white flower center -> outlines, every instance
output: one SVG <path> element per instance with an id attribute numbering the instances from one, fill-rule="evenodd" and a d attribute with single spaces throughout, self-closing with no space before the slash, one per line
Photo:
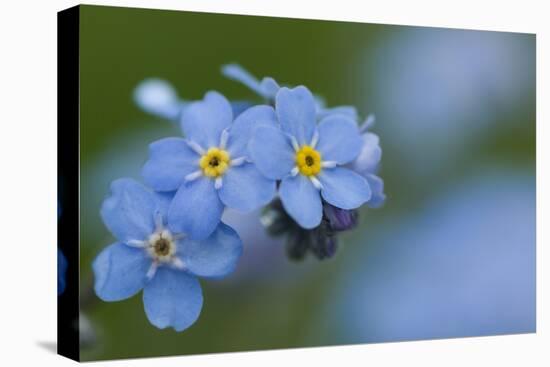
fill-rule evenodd
<path id="1" fill-rule="evenodd" d="M 173 268 L 181 270 L 185 269 L 185 265 L 181 259 L 176 256 L 177 250 L 177 240 L 183 238 L 184 234 L 172 234 L 169 230 L 164 228 L 161 214 L 157 213 L 155 216 L 155 223 L 156 227 L 155 231 L 151 234 L 147 240 L 131 240 L 127 241 L 127 245 L 137 248 L 143 249 L 153 260 L 150 268 L 147 273 L 147 277 L 150 279 L 154 276 L 159 265 L 167 265 Z"/>
<path id="2" fill-rule="evenodd" d="M 168 263 L 172 261 L 176 253 L 176 244 L 172 235 L 170 231 L 165 229 L 161 231 L 153 233 L 149 238 L 147 242 L 148 242 L 147 251 L 152 258 L 156 261 L 163 263 Z"/>

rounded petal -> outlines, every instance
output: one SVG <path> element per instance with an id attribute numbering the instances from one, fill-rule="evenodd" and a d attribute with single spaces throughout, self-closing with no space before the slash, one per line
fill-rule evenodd
<path id="1" fill-rule="evenodd" d="M 134 101 L 140 108 L 147 112 L 169 120 L 174 121 L 179 117 L 183 103 L 179 98 L 173 86 L 164 80 L 160 79 L 152 78 L 143 81 L 134 89 Z"/>
<path id="2" fill-rule="evenodd" d="M 230 167 L 223 176 L 223 182 L 222 186 L 219 190 L 219 196 L 222 202 L 228 207 L 243 212 L 249 212 L 269 203 L 275 195 L 276 185 L 275 181 L 267 178 L 260 173 L 253 163 L 246 163 L 240 166 Z"/>
<path id="3" fill-rule="evenodd" d="M 366 204 L 371 208 L 379 208 L 384 204 L 386 197 L 384 193 L 384 184 L 383 180 L 379 177 L 373 174 L 369 174 L 365 176 L 367 180 L 372 191 L 372 195 L 370 199 Z"/>
<path id="4" fill-rule="evenodd" d="M 206 239 L 201 241 L 186 239 L 181 240 L 178 249 L 181 253 L 180 257 L 188 271 L 200 277 L 219 278 L 223 277 L 233 272 L 242 253 L 243 249 L 242 242 L 235 230 L 221 222 L 214 232 Z"/>
<path id="5" fill-rule="evenodd" d="M 192 325 L 198 318 L 202 309 L 203 299 L 201 287 L 196 277 L 187 273 L 165 267 L 160 267 L 151 281 L 145 286 L 143 294 L 143 300 L 145 312 L 150 322 L 155 326 L 160 329 L 171 327 L 177 331 L 183 331 Z"/>
<path id="6" fill-rule="evenodd" d="M 150 155 L 142 170 L 142 175 L 147 184 L 157 191 L 175 191 L 180 187 L 184 180 L 185 176 L 199 169 L 198 162 L 200 158 L 197 153 L 191 149 L 183 138 L 170 137 L 153 142 L 149 147 Z"/>
<path id="7" fill-rule="evenodd" d="M 237 117 L 243 112 L 249 108 L 253 106 L 253 105 L 254 104 L 249 101 L 242 100 L 239 100 L 235 101 L 230 101 L 231 105 L 234 118 L 235 117 Z"/>
<path id="8" fill-rule="evenodd" d="M 324 200 L 336 207 L 343 209 L 356 209 L 371 198 L 371 190 L 366 179 L 354 172 L 345 168 L 338 167 L 330 169 L 324 169 L 318 177 L 323 186 L 321 193 Z"/>
<path id="9" fill-rule="evenodd" d="M 231 157 L 248 156 L 248 152 L 247 147 L 253 131 L 256 127 L 264 125 L 277 126 L 277 121 L 275 111 L 271 106 L 264 105 L 260 105 L 249 108 L 238 116 L 231 127 L 227 147 Z"/>
<path id="10" fill-rule="evenodd" d="M 172 191 L 170 192 L 154 192 L 155 197 L 156 197 L 158 208 L 158 210 L 164 219 L 166 220 L 168 215 L 168 211 L 174 197 L 176 193 L 176 191 Z"/>
<path id="11" fill-rule="evenodd" d="M 302 227 L 308 229 L 315 228 L 320 224 L 322 217 L 322 205 L 319 192 L 314 186 L 308 178 L 300 174 L 296 176 L 289 176 L 283 179 L 279 189 L 279 193 L 284 208 L 289 215 Z"/>
<path id="12" fill-rule="evenodd" d="M 327 108 L 321 107 L 317 109 L 317 118 L 322 119 L 329 116 L 337 114 L 340 115 L 344 115 L 350 118 L 355 121 L 359 120 L 358 119 L 358 112 L 354 106 L 348 106 L 342 105 L 344 106 L 338 106 Z"/>
<path id="13" fill-rule="evenodd" d="M 272 100 L 274 99 L 276 95 L 280 88 L 279 84 L 272 78 L 270 77 L 264 77 L 261 82 L 260 84 L 260 88 L 263 94 L 264 98 Z"/>
<path id="14" fill-rule="evenodd" d="M 219 145 L 221 133 L 226 128 L 232 123 L 233 119 L 232 107 L 229 102 L 224 96 L 217 92 L 211 91 L 206 94 L 203 100 L 189 104 L 183 113 L 181 123 L 183 131 L 188 139 L 197 143 L 205 149 Z"/>
<path id="15" fill-rule="evenodd" d="M 362 135 L 362 147 L 360 152 L 356 159 L 351 163 L 351 168 L 355 171 L 364 176 L 373 173 L 377 170 L 382 155 L 382 151 L 379 144 L 379 139 L 377 135 L 373 133 L 368 132 L 363 134 Z"/>
<path id="16" fill-rule="evenodd" d="M 100 213 L 104 223 L 113 235 L 121 242 L 126 242 L 130 240 L 146 240 L 154 230 L 154 216 L 158 206 L 154 196 L 147 188 L 133 179 L 124 178 L 113 181 L 111 185 L 111 194 L 103 202 Z"/>
<path id="17" fill-rule="evenodd" d="M 283 131 L 295 137 L 300 145 L 310 144 L 316 127 L 316 105 L 312 94 L 305 86 L 299 86 L 293 89 L 281 87 L 276 96 L 276 109 L 279 121 Z"/>
<path id="18" fill-rule="evenodd" d="M 343 115 L 330 115 L 322 120 L 318 126 L 319 140 L 316 148 L 321 152 L 323 161 L 335 161 L 339 164 L 345 164 L 355 159 L 360 153 L 363 143 L 356 122 L 349 118 Z"/>
<path id="19" fill-rule="evenodd" d="M 295 154 L 287 136 L 279 129 L 271 126 L 261 126 L 256 128 L 250 141 L 248 148 L 251 158 L 254 162 L 258 170 L 266 177 L 274 180 L 281 179 L 290 173 L 295 164 Z"/>
<path id="20" fill-rule="evenodd" d="M 147 255 L 143 249 L 133 248 L 121 243 L 116 243 L 107 247 L 97 256 L 92 265 L 95 279 L 94 289 L 97 296 L 105 301 L 119 301 L 131 297 L 140 291 L 144 286 L 147 280 L 146 275 L 153 261 Z"/>
<path id="21" fill-rule="evenodd" d="M 184 183 L 177 192 L 170 206 L 168 213 L 168 225 L 171 230 L 176 233 L 184 233 L 195 239 L 203 239 L 208 237 L 216 228 L 220 221 L 224 206 L 220 200 L 217 191 L 214 186 L 214 180 L 203 177 L 190 182 Z"/>

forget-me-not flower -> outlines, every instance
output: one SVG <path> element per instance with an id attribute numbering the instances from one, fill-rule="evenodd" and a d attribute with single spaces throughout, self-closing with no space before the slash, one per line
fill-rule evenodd
<path id="1" fill-rule="evenodd" d="M 150 156 L 143 168 L 142 173 L 147 184 L 157 191 L 164 192 L 177 191 L 168 213 L 169 220 L 175 230 L 189 234 L 192 238 L 201 239 L 208 237 L 217 226 L 220 221 L 224 206 L 244 212 L 256 209 L 270 202 L 275 194 L 275 181 L 263 176 L 249 157 L 247 146 L 253 127 L 264 125 L 276 126 L 276 117 L 274 109 L 269 106 L 255 106 L 240 114 L 234 121 L 231 106 L 225 97 L 216 92 L 208 92 L 202 101 L 191 103 L 182 114 L 181 126 L 186 138 L 167 138 L 154 142 L 150 146 Z"/>
<path id="2" fill-rule="evenodd" d="M 274 103 L 276 95 L 281 87 L 277 81 L 270 77 L 265 77 L 259 80 L 249 72 L 241 66 L 237 64 L 227 64 L 222 66 L 221 71 L 223 75 L 230 79 L 238 82 L 244 85 L 259 96 L 269 103 Z M 343 105 L 344 106 L 327 107 L 323 98 L 317 95 L 314 96 L 316 115 L 318 120 L 319 120 L 332 114 L 339 114 L 346 115 L 355 120 L 359 119 L 356 107 Z"/>
<path id="3" fill-rule="evenodd" d="M 282 180 L 279 189 L 279 194 L 283 205 L 288 214 L 301 226 L 308 229 L 316 227 L 320 224 L 323 214 L 323 206 L 321 197 L 330 204 L 341 209 L 354 209 L 371 199 L 371 190 L 366 179 L 349 169 L 341 166 L 356 159 L 361 150 L 362 142 L 356 122 L 345 115 L 334 114 L 326 117 L 317 124 L 315 102 L 312 94 L 306 87 L 300 86 L 293 89 L 281 88 L 276 95 L 276 111 L 280 125 L 280 129 L 273 126 L 257 126 L 249 144 L 251 157 L 262 174 L 271 179 Z"/>
<path id="4" fill-rule="evenodd" d="M 172 194 L 156 194 L 132 179 L 118 179 L 111 184 L 111 194 L 103 203 L 101 210 L 102 220 L 118 241 L 104 249 L 92 263 L 95 276 L 95 292 L 103 301 L 119 301 L 133 296 L 143 289 L 143 301 L 146 314 L 150 322 L 158 328 L 172 327 L 177 331 L 181 331 L 189 327 L 198 319 L 203 303 L 202 291 L 197 277 L 220 278 L 232 272 L 242 252 L 242 243 L 236 232 L 230 227 L 221 222 L 207 239 L 200 241 L 191 240 L 186 235 L 174 230 L 166 214 Z"/>
<path id="5" fill-rule="evenodd" d="M 373 133 L 368 130 L 374 123 L 374 116 L 370 115 L 360 129 L 361 135 L 363 142 L 361 150 L 357 158 L 348 165 L 348 167 L 366 178 L 371 188 L 372 194 L 371 198 L 366 203 L 367 206 L 373 208 L 379 208 L 384 204 L 386 197 L 384 190 L 384 182 L 377 174 L 382 155 L 382 150 L 380 146 L 378 135 Z"/>

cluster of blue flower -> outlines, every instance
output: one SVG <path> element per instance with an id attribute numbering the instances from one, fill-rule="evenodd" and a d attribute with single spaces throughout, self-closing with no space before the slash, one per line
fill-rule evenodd
<path id="1" fill-rule="evenodd" d="M 265 207 L 262 219 L 271 234 L 287 234 L 291 258 L 302 258 L 309 249 L 319 258 L 331 257 L 336 247 L 335 233 L 352 228 L 356 223 L 356 209 L 365 204 L 376 208 L 384 202 L 383 182 L 376 174 L 381 155 L 378 137 L 368 130 L 374 119 L 370 117 L 359 127 L 356 109 L 347 105 L 329 109 L 304 86 L 293 88 L 281 87 L 271 77 L 259 81 L 238 65 L 227 65 L 222 68 L 223 74 L 246 85 L 264 99 L 264 104 L 255 105 L 249 102 L 230 102 L 220 93 L 209 91 L 201 101 L 182 101 L 170 85 L 163 81 L 154 79 L 144 81 L 135 91 L 136 103 L 145 110 L 180 124 L 184 137 L 170 137 L 151 143 L 149 157 L 142 170 L 145 186 L 131 179 L 119 179 L 112 183 L 110 196 L 102 203 L 101 214 L 104 223 L 117 240 L 98 255 L 93 264 L 96 294 L 105 301 L 117 301 L 131 297 L 143 289 L 143 300 L 146 314 L 151 323 L 159 328 L 171 327 L 180 332 L 196 322 L 202 308 L 203 296 L 197 277 L 222 278 L 233 271 L 243 251 L 239 235 L 221 220 L 225 207 L 245 212 Z"/>

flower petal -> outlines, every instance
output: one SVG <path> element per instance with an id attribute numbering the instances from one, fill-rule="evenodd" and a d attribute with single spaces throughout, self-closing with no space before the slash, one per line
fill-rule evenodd
<path id="1" fill-rule="evenodd" d="M 228 78 L 238 82 L 244 85 L 259 95 L 264 97 L 263 92 L 258 79 L 241 66 L 237 64 L 227 64 L 222 66 L 221 71 L 224 76 Z"/>
<path id="2" fill-rule="evenodd" d="M 324 161 L 335 161 L 340 164 L 344 164 L 349 162 L 356 158 L 360 152 L 363 144 L 356 122 L 349 118 L 343 115 L 330 115 L 322 120 L 318 126 L 319 138 L 316 148 L 320 151 Z"/>
<path id="3" fill-rule="evenodd" d="M 279 129 L 271 126 L 261 126 L 256 128 L 249 143 L 248 149 L 251 157 L 259 171 L 266 177 L 272 179 L 281 179 L 290 173 L 295 164 L 295 154 L 287 136 Z"/>
<path id="4" fill-rule="evenodd" d="M 293 89 L 283 87 L 279 90 L 276 96 L 276 112 L 283 131 L 295 137 L 300 145 L 310 144 L 316 127 L 316 108 L 313 96 L 309 90 L 303 86 L 299 86 Z"/>
<path id="5" fill-rule="evenodd" d="M 169 192 L 154 192 L 155 197 L 157 201 L 157 205 L 159 213 L 161 214 L 164 222 L 165 223 L 162 224 L 167 225 L 168 210 L 176 193 L 176 191 L 173 191 Z"/>
<path id="6" fill-rule="evenodd" d="M 152 192 L 146 189 L 143 185 L 132 179 L 124 178 L 113 181 L 111 185 L 111 195 L 105 199 L 102 205 L 100 213 L 104 223 L 113 235 L 121 242 L 126 242 L 130 240 L 146 240 L 154 230 L 154 213 L 158 209 L 158 205 Z"/>
<path id="7" fill-rule="evenodd" d="M 337 106 L 329 108 L 322 107 L 318 107 L 317 112 L 317 118 L 322 119 L 329 116 L 337 114 L 340 115 L 344 115 L 350 118 L 355 121 L 359 120 L 358 119 L 358 112 L 354 106 L 349 106 L 344 105 L 340 106 Z"/>
<path id="8" fill-rule="evenodd" d="M 264 105 L 260 105 L 249 108 L 238 116 L 231 127 L 227 147 L 230 154 L 234 158 L 248 155 L 247 147 L 254 129 L 263 125 L 277 126 L 277 121 L 275 111 L 271 106 Z"/>
<path id="9" fill-rule="evenodd" d="M 180 115 L 184 102 L 180 100 L 175 90 L 171 84 L 161 79 L 151 78 L 143 81 L 134 89 L 134 101 L 140 108 L 147 112 L 175 122 Z"/>
<path id="10" fill-rule="evenodd" d="M 177 192 L 168 211 L 168 225 L 171 230 L 176 233 L 183 233 L 187 234 L 194 239 L 203 239 L 209 236 L 216 228 L 220 221 L 224 206 L 220 200 L 217 191 L 214 186 L 214 180 L 203 177 L 190 182 L 184 183 Z"/>
<path id="11" fill-rule="evenodd" d="M 151 281 L 145 286 L 143 294 L 143 300 L 145 312 L 150 322 L 158 328 L 162 329 L 171 327 L 177 331 L 183 331 L 192 325 L 198 318 L 202 308 L 203 300 L 202 291 L 199 282 L 195 276 L 176 270 L 165 267 L 160 267 Z"/>
<path id="12" fill-rule="evenodd" d="M 372 191 L 372 195 L 370 199 L 366 204 L 371 208 L 379 208 L 384 204 L 386 197 L 384 193 L 384 184 L 383 180 L 379 177 L 373 174 L 369 174 L 365 176 L 367 180 Z"/>
<path id="13" fill-rule="evenodd" d="M 219 196 L 223 203 L 228 207 L 243 212 L 249 212 L 269 203 L 274 198 L 276 187 L 275 181 L 267 178 L 260 173 L 254 164 L 246 163 L 240 166 L 230 167 L 223 176 L 223 184 L 219 191 Z"/>
<path id="14" fill-rule="evenodd" d="M 275 97 L 280 88 L 279 84 L 272 78 L 270 77 L 264 77 L 261 82 L 260 84 L 260 88 L 263 95 L 265 99 L 273 100 Z"/>
<path id="15" fill-rule="evenodd" d="M 142 175 L 146 183 L 155 190 L 160 191 L 174 191 L 178 189 L 183 182 L 186 175 L 199 169 L 198 162 L 200 158 L 187 144 L 183 138 L 170 137 L 153 142 L 149 147 L 150 155 L 142 170 Z"/>
<path id="16" fill-rule="evenodd" d="M 354 172 L 345 168 L 338 167 L 330 169 L 324 169 L 318 177 L 323 186 L 321 193 L 323 198 L 329 203 L 341 209 L 353 209 L 357 208 L 370 199 L 371 195 L 371 190 L 366 179 Z"/>
<path id="17" fill-rule="evenodd" d="M 279 193 L 283 206 L 286 211 L 298 224 L 304 228 L 309 229 L 317 227 L 320 223 L 322 218 L 322 206 L 319 191 L 313 185 L 308 178 L 300 174 L 296 176 L 287 176 L 282 182 L 279 189 Z"/>
<path id="18" fill-rule="evenodd" d="M 222 222 L 210 236 L 204 240 L 199 241 L 187 239 L 182 239 L 177 250 L 182 252 L 180 257 L 188 271 L 197 276 L 215 278 L 221 278 L 233 272 L 242 253 L 243 249 L 242 242 L 235 230 Z"/>
<path id="19" fill-rule="evenodd" d="M 362 147 L 360 152 L 356 159 L 351 163 L 350 167 L 355 171 L 364 176 L 373 173 L 377 170 L 382 155 L 382 151 L 379 144 L 379 139 L 377 135 L 373 133 L 368 132 L 363 134 L 362 135 Z"/>
<path id="20" fill-rule="evenodd" d="M 183 113 L 181 123 L 183 131 L 188 139 L 197 143 L 205 149 L 219 145 L 221 132 L 231 124 L 233 120 L 233 115 L 232 108 L 228 100 L 218 92 L 210 91 L 205 96 L 203 100 L 189 104 Z"/>
<path id="21" fill-rule="evenodd" d="M 92 266 L 95 278 L 94 290 L 98 297 L 105 301 L 119 301 L 131 297 L 140 291 L 144 286 L 147 280 L 146 274 L 152 263 L 151 258 L 147 256 L 143 249 L 133 248 L 121 243 L 115 243 L 104 249 L 96 258 L 93 262 Z"/>
<path id="22" fill-rule="evenodd" d="M 249 108 L 253 106 L 253 104 L 249 101 L 241 100 L 237 100 L 239 101 L 232 101 L 230 102 L 231 104 L 233 115 L 235 118 L 237 117 L 243 112 Z"/>

